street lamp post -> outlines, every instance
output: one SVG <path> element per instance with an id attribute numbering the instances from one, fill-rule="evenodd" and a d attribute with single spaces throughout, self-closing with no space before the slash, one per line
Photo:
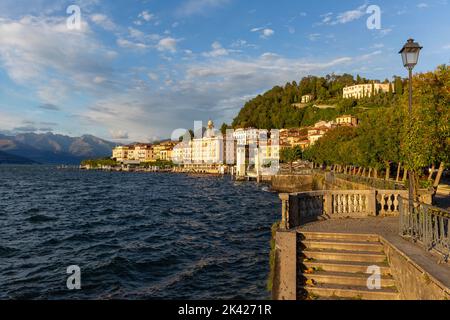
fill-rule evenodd
<path id="1" fill-rule="evenodd" d="M 412 101 L 413 97 L 412 92 L 412 78 L 413 74 L 412 72 L 414 68 L 418 62 L 420 52 L 422 48 L 419 44 L 412 39 L 409 39 L 398 54 L 401 54 L 404 66 L 408 69 L 409 73 L 409 131 L 412 127 Z M 415 196 L 415 173 L 412 169 L 409 172 L 409 209 L 411 213 L 413 209 L 413 200 Z"/>

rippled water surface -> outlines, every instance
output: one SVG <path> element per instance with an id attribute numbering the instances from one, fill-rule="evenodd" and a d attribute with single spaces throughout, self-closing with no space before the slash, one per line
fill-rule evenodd
<path id="1" fill-rule="evenodd" d="M 155 298 L 174 299 L 265 299 L 269 296 L 265 289 L 269 266 L 270 225 L 279 218 L 281 210 L 277 194 L 268 192 L 266 187 L 252 183 L 238 183 L 226 178 L 204 177 L 164 174 L 115 173 L 56 169 L 51 167 L 29 166 L 20 167 L 0 166 L 0 299 L 151 299 Z M 81 266 L 82 290 L 70 292 L 66 286 L 66 268 L 71 265 Z"/>

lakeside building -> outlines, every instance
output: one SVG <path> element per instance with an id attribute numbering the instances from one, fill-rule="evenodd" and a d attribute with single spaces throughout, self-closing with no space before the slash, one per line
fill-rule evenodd
<path id="1" fill-rule="evenodd" d="M 312 101 L 314 97 L 313 95 L 309 94 L 307 95 L 303 95 L 301 98 L 301 102 L 302 104 L 306 104 Z"/>
<path id="2" fill-rule="evenodd" d="M 306 144 L 306 141 L 302 142 L 301 145 L 302 149 L 306 149 L 308 147 L 313 145 L 320 139 L 329 131 L 337 127 L 342 126 L 357 126 L 359 122 L 358 118 L 354 116 L 350 115 L 342 115 L 344 116 L 337 117 L 335 121 L 321 121 L 316 123 L 313 127 L 308 129 L 307 139 L 310 144 Z"/>
<path id="3" fill-rule="evenodd" d="M 214 128 L 214 123 L 210 120 L 208 124 L 207 128 L 203 136 L 198 138 L 194 137 L 192 141 L 192 164 L 214 164 L 220 163 L 224 160 L 223 153 L 223 135 Z"/>
<path id="4" fill-rule="evenodd" d="M 339 126 L 358 126 L 359 120 L 355 116 L 349 115 L 345 115 L 338 117 L 336 120 L 336 124 Z"/>
<path id="5" fill-rule="evenodd" d="M 309 147 L 313 145 L 320 139 L 329 131 L 337 127 L 337 121 L 318 121 L 314 126 L 314 127 L 308 129 L 308 137 L 307 137 L 309 144 L 306 146 L 306 143 L 304 146 Z"/>
<path id="6" fill-rule="evenodd" d="M 229 134 L 224 135 L 214 127 L 214 123 L 210 120 L 208 123 L 207 129 L 201 137 L 195 137 L 190 141 L 184 141 L 177 144 L 173 150 L 173 158 L 175 163 L 183 166 L 185 170 L 190 170 L 198 172 L 225 173 L 229 168 L 227 167 L 235 164 L 235 159 L 236 145 L 233 136 Z"/>
<path id="7" fill-rule="evenodd" d="M 235 131 L 233 135 L 236 142 L 236 175 L 239 177 L 244 177 L 249 174 L 254 175 L 257 177 L 264 175 L 270 175 L 275 174 L 278 170 L 279 166 L 280 148 L 280 138 L 278 130 L 272 130 L 249 128 L 240 128 Z"/>
<path id="8" fill-rule="evenodd" d="M 214 123 L 209 120 L 207 128 L 201 137 L 195 137 L 191 140 L 178 143 L 166 141 L 156 145 L 142 144 L 127 146 L 119 146 L 113 149 L 113 158 L 120 162 L 155 162 L 159 160 L 172 161 L 187 171 L 215 173 L 223 173 L 233 170 L 239 178 L 251 175 L 259 176 L 276 174 L 280 159 L 280 153 L 283 148 L 299 147 L 304 150 L 313 145 L 329 131 L 339 126 L 357 126 L 359 119 L 350 115 L 344 115 L 333 121 L 319 121 L 311 128 L 294 128 L 278 130 L 271 130 L 251 128 L 240 128 L 235 130 L 229 130 L 224 134 L 214 128 Z"/>
<path id="9" fill-rule="evenodd" d="M 155 161 L 159 160 L 164 161 L 172 161 L 173 159 L 173 150 L 176 145 L 176 143 L 171 141 L 164 141 L 166 142 L 162 142 L 159 144 L 154 146 L 153 149 L 154 157 Z"/>
<path id="10" fill-rule="evenodd" d="M 173 162 L 176 164 L 180 164 L 191 163 L 192 161 L 192 141 L 187 141 L 189 142 L 182 141 L 175 146 L 173 150 Z"/>
<path id="11" fill-rule="evenodd" d="M 368 84 L 360 84 L 352 86 L 348 86 L 343 88 L 343 98 L 347 98 L 360 99 L 366 97 L 370 97 L 375 94 L 383 92 L 388 93 L 391 89 L 394 93 L 394 89 L 391 83 L 384 84 L 378 83 L 370 83 Z"/>
<path id="12" fill-rule="evenodd" d="M 304 141 L 308 141 L 308 129 L 306 128 L 291 128 L 289 129 L 281 129 L 280 132 L 280 145 L 284 148 L 293 148 L 299 146 L 304 150 L 307 146 Z"/>
<path id="13" fill-rule="evenodd" d="M 173 150 L 175 143 L 168 141 L 157 145 L 145 144 L 140 143 L 132 145 L 124 146 L 119 146 L 115 147 L 112 151 L 112 158 L 119 162 L 133 162 L 137 163 L 150 162 L 155 162 L 159 160 L 168 161 L 172 161 L 173 155 Z"/>
<path id="14" fill-rule="evenodd" d="M 119 162 L 123 162 L 127 160 L 128 160 L 128 156 L 129 148 L 128 146 L 118 146 L 114 148 L 112 152 L 112 159 L 114 159 Z"/>
<path id="15" fill-rule="evenodd" d="M 134 148 L 130 148 L 129 151 L 128 160 L 133 160 L 141 162 L 150 162 L 154 161 L 153 146 L 149 144 L 138 144 L 134 145 Z"/>
<path id="16" fill-rule="evenodd" d="M 112 154 L 112 158 L 119 162 L 135 161 L 138 162 L 150 162 L 155 161 L 153 154 L 153 146 L 149 144 L 134 144 L 136 145 L 122 146 L 118 146 L 114 148 Z"/>
<path id="17" fill-rule="evenodd" d="M 324 126 L 320 127 L 315 127 L 308 130 L 308 136 L 309 146 L 312 146 L 320 139 L 329 131 L 331 130 L 331 128 Z"/>

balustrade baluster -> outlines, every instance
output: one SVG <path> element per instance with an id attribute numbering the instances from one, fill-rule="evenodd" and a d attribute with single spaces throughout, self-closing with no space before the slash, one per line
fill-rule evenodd
<path id="1" fill-rule="evenodd" d="M 393 204 L 394 206 L 393 211 L 394 213 L 398 213 L 399 211 L 399 199 L 398 201 L 399 194 L 394 194 L 394 199 Z"/>
<path id="2" fill-rule="evenodd" d="M 393 195 L 391 194 L 388 195 L 387 196 L 387 214 L 392 215 L 390 214 L 394 212 L 394 211 L 392 207 L 393 205 L 393 201 L 392 199 Z"/>
<path id="3" fill-rule="evenodd" d="M 344 195 L 342 196 L 343 200 L 343 212 L 344 214 L 348 213 L 348 206 L 347 208 L 348 202 L 348 195 Z"/>

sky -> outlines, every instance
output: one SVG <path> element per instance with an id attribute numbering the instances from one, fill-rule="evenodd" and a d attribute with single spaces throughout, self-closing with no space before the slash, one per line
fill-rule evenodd
<path id="1" fill-rule="evenodd" d="M 430 71 L 440 64 L 450 63 L 450 0 L 369 1 L 351 0 L 342 1 L 260 0 L 41 0 L 0 0 L 0 132 L 11 134 L 27 132 L 50 132 L 75 136 L 90 134 L 116 142 L 149 142 L 170 137 L 175 129 L 192 128 L 195 120 L 206 122 L 211 118 L 219 127 L 223 122 L 230 123 L 247 101 L 273 87 L 310 75 L 320 76 L 332 73 L 348 73 L 372 79 L 390 79 L 395 75 L 407 76 L 398 52 L 409 37 L 416 39 L 423 47 L 416 72 Z M 66 8 L 76 4 L 80 9 L 80 29 L 66 23 L 74 14 Z M 373 5 L 380 9 L 380 25 L 375 19 Z"/>

